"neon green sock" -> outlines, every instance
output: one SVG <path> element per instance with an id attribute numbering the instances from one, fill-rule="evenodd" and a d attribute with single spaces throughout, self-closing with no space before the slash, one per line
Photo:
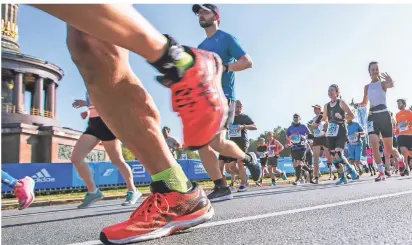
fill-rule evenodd
<path id="1" fill-rule="evenodd" d="M 162 171 L 152 176 L 152 180 L 155 181 L 165 181 L 172 190 L 180 192 L 188 192 L 191 187 L 187 185 L 188 179 L 182 169 L 180 165 L 176 164 L 175 164 L 170 168 Z"/>
<path id="2" fill-rule="evenodd" d="M 186 70 L 191 67 L 194 63 L 194 58 L 189 54 L 185 52 L 182 53 L 182 58 L 176 62 L 176 66 L 185 70 Z"/>

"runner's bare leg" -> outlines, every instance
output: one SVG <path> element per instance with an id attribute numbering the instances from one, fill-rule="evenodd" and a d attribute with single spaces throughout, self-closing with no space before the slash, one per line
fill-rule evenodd
<path id="1" fill-rule="evenodd" d="M 129 51 L 94 38 L 68 25 L 67 44 L 73 59 L 79 70 L 88 88 L 91 99 L 100 115 L 113 132 L 135 155 L 144 165 L 148 172 L 152 175 L 169 168 L 176 162 L 166 144 L 159 127 L 160 116 L 152 98 L 147 92 L 140 81 L 133 72 L 129 64 Z M 119 105 L 124 105 L 120 108 L 119 109 Z"/>

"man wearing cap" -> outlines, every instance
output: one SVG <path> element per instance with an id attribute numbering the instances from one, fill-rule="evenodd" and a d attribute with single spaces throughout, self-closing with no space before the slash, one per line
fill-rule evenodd
<path id="1" fill-rule="evenodd" d="M 331 169 L 332 165 L 332 160 L 329 154 L 329 150 L 326 146 L 326 138 L 325 134 L 326 130 L 326 125 L 322 121 L 323 116 L 322 107 L 318 104 L 315 105 L 311 107 L 315 108 L 314 109 L 315 116 L 312 121 L 315 126 L 313 128 L 314 139 L 313 140 L 313 146 L 314 168 L 314 176 L 315 174 L 314 180 L 313 180 L 315 184 L 318 184 L 319 180 L 319 159 L 321 150 L 323 147 L 323 151 L 326 152 L 326 155 L 328 162 L 327 164 L 331 174 L 332 172 L 335 180 L 337 178 L 333 172 Z"/>
<path id="2" fill-rule="evenodd" d="M 219 29 L 220 19 L 220 12 L 216 5 L 210 4 L 196 4 L 192 6 L 192 10 L 199 18 L 199 23 L 201 27 L 205 29 L 206 34 L 206 38 L 197 48 L 213 52 L 219 55 L 222 60 L 223 67 L 222 80 L 222 87 L 226 97 L 228 100 L 229 107 L 228 118 L 225 127 L 227 129 L 232 129 L 234 120 L 236 103 L 234 90 L 235 76 L 235 72 L 241 71 L 252 67 L 252 61 L 250 57 L 240 45 L 235 37 L 230 34 Z M 218 159 L 227 163 L 231 161 L 232 158 L 221 155 L 220 154 Z M 211 171 L 217 173 L 219 167 L 216 163 L 216 165 L 204 167 L 208 169 L 216 168 L 216 171 Z"/>
<path id="3" fill-rule="evenodd" d="M 298 185 L 302 173 L 302 169 L 309 172 L 310 178 L 311 181 L 313 177 L 313 171 L 305 163 L 305 159 L 307 147 L 307 140 L 313 138 L 313 133 L 312 135 L 306 125 L 300 123 L 301 119 L 300 114 L 293 114 L 293 121 L 290 127 L 288 128 L 286 133 L 288 145 L 286 146 L 291 147 L 291 154 L 293 165 L 295 169 L 296 176 L 296 180 L 291 184 Z"/>

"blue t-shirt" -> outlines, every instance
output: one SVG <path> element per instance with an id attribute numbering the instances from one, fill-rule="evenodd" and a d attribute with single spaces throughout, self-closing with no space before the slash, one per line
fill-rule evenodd
<path id="1" fill-rule="evenodd" d="M 90 104 L 90 99 L 88 91 L 87 90 L 85 94 L 86 106 L 90 106 L 91 102 Z"/>
<path id="2" fill-rule="evenodd" d="M 358 132 L 363 132 L 364 130 L 362 126 L 359 123 L 355 122 L 351 122 L 353 123 L 348 123 L 347 126 L 348 138 L 349 144 L 361 144 L 360 136 L 355 136 L 355 133 Z"/>
<path id="3" fill-rule="evenodd" d="M 298 125 L 292 124 L 287 130 L 287 136 L 290 137 L 291 137 L 292 149 L 290 150 L 294 151 L 305 150 L 307 145 L 307 141 L 302 139 L 302 136 L 306 136 L 306 139 L 310 132 L 306 125 L 300 124 L 296 124 Z"/>
<path id="4" fill-rule="evenodd" d="M 235 62 L 239 59 L 246 54 L 246 53 L 240 45 L 235 37 L 221 30 L 217 30 L 215 34 L 210 37 L 205 39 L 197 48 L 208 51 L 213 52 L 219 55 L 224 65 L 229 65 Z M 235 72 L 223 72 L 222 77 L 222 84 L 223 90 L 227 99 L 235 100 L 234 84 L 235 80 Z"/>

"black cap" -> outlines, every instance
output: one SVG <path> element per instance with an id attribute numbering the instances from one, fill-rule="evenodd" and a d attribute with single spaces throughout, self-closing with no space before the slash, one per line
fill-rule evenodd
<path id="1" fill-rule="evenodd" d="M 218 24 L 220 24 L 220 12 L 216 5 L 212 4 L 206 4 L 198 5 L 200 4 L 196 4 L 192 6 L 192 11 L 196 14 L 198 13 L 200 9 L 204 9 L 204 10 L 213 12 L 214 14 L 218 16 Z"/>

